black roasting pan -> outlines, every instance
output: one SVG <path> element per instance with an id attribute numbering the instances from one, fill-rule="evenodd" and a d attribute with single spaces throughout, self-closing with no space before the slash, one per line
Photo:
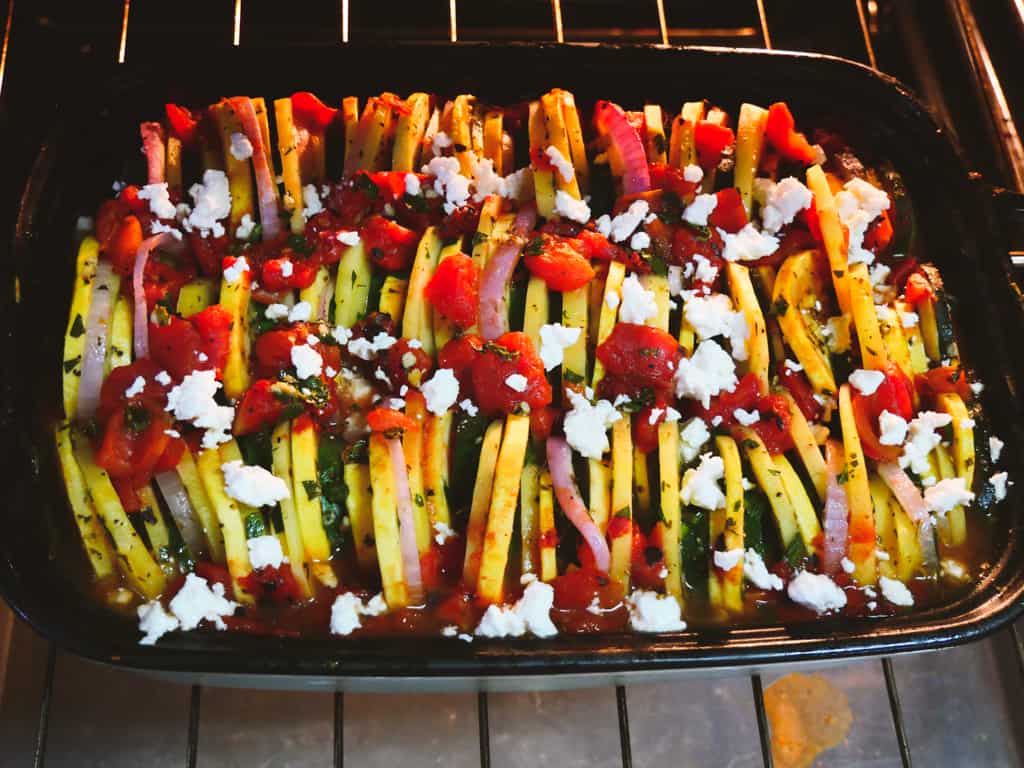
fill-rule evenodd
<path id="1" fill-rule="evenodd" d="M 59 407 L 61 345 L 74 261 L 73 230 L 78 215 L 91 215 L 116 178 L 142 175 L 137 124 L 162 114 L 163 102 L 204 103 L 239 93 L 276 97 L 308 89 L 331 101 L 344 95 L 427 90 L 449 95 L 465 92 L 502 104 L 536 96 L 555 85 L 572 90 L 585 110 L 599 97 L 638 109 L 647 99 L 676 110 L 683 101 L 706 97 L 734 112 L 744 99 L 763 104 L 783 99 L 809 124 L 818 116 L 836 120 L 859 147 L 892 160 L 909 187 L 926 256 L 938 265 L 955 300 L 963 356 L 986 387 L 981 401 L 995 430 L 1006 442 L 1004 467 L 1019 480 L 1023 442 L 1019 393 L 1024 335 L 1020 298 L 1012 282 L 1006 231 L 1024 206 L 1014 194 L 993 189 L 967 170 L 957 149 L 920 102 L 897 81 L 850 61 L 821 55 L 727 49 L 605 45 L 355 44 L 346 46 L 248 50 L 194 51 L 175 60 L 140 58 L 77 87 L 71 72 L 52 129 L 40 145 L 28 179 L 6 177 L 1 184 L 17 207 L 17 222 L 2 258 L 0 460 L 4 482 L 0 507 L 0 590 L 17 613 L 58 646 L 94 660 L 192 681 L 385 690 L 465 686 L 564 685 L 659 677 L 667 672 L 815 661 L 939 648 L 979 638 L 1012 620 L 1024 606 L 1024 495 L 1014 488 L 991 519 L 997 555 L 977 581 L 943 605 L 885 619 L 829 618 L 786 626 L 706 629 L 657 636 L 620 634 L 472 642 L 420 637 L 275 639 L 213 632 L 168 635 L 154 647 L 140 647 L 134 622 L 108 613 L 86 597 L 76 580 L 80 559 L 50 432 Z"/>

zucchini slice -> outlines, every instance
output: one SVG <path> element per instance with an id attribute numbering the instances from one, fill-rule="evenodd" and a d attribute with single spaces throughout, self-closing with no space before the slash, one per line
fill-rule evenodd
<path id="1" fill-rule="evenodd" d="M 632 546 L 633 494 L 633 454 L 630 418 L 624 418 L 612 424 L 612 516 L 618 520 L 625 520 L 629 525 L 610 540 L 611 560 L 609 576 L 612 581 L 622 587 L 624 595 L 629 593 Z"/>
<path id="2" fill-rule="evenodd" d="M 779 471 L 782 482 L 794 511 L 797 523 L 805 548 L 809 552 L 814 550 L 815 541 L 821 532 L 820 524 L 814 507 L 799 477 L 788 460 L 782 453 L 773 457 L 774 463 Z"/>
<path id="3" fill-rule="evenodd" d="M 538 510 L 540 577 L 542 581 L 549 582 L 558 576 L 556 552 L 557 540 L 557 531 L 555 526 L 554 495 L 550 474 L 546 468 L 540 471 L 538 498 Z"/>
<path id="4" fill-rule="evenodd" d="M 787 548 L 795 537 L 799 534 L 796 512 L 787 492 L 780 472 L 762 440 L 753 430 L 745 427 L 739 430 L 741 437 L 741 444 L 758 484 L 768 497 L 780 536 L 783 548 Z"/>
<path id="5" fill-rule="evenodd" d="M 683 595 L 683 580 L 680 547 L 681 505 L 679 494 L 679 431 L 678 424 L 663 422 L 658 427 L 659 490 L 661 517 L 660 523 L 663 553 L 667 574 L 665 581 L 666 592 L 674 596 L 682 605 Z"/>
<path id="6" fill-rule="evenodd" d="M 894 500 L 888 487 L 877 475 L 871 475 L 869 483 L 875 522 L 876 540 L 876 548 L 878 552 L 884 552 L 889 558 L 884 558 L 876 554 L 877 562 L 878 575 L 896 579 L 896 570 L 895 563 L 899 554 L 895 521 L 891 506 Z"/>
<path id="7" fill-rule="evenodd" d="M 806 176 L 807 185 L 813 194 L 826 253 L 828 257 L 832 279 L 840 310 L 845 315 L 851 315 L 850 290 L 848 275 L 848 261 L 847 240 L 840 221 L 834 197 L 827 178 L 820 166 L 814 165 L 807 169 Z"/>
<path id="8" fill-rule="evenodd" d="M 744 492 L 742 482 L 742 466 L 739 451 L 734 440 L 726 436 L 718 436 L 715 440 L 717 450 L 724 462 L 726 501 L 725 507 L 711 512 L 709 519 L 709 540 L 713 545 L 722 535 L 725 551 L 744 549 Z M 709 570 L 710 578 L 709 593 L 718 597 L 718 605 L 731 613 L 740 613 L 743 608 L 743 559 L 725 574 L 713 565 Z"/>
<path id="9" fill-rule="evenodd" d="M 362 242 L 346 249 L 338 265 L 335 283 L 335 315 L 333 319 L 334 324 L 350 328 L 366 313 L 372 276 L 371 264 Z"/>
<path id="10" fill-rule="evenodd" d="M 225 490 L 221 465 L 225 462 L 218 448 L 210 448 L 200 452 L 196 461 L 199 474 L 204 489 L 216 514 L 224 544 L 226 563 L 233 582 L 236 599 L 240 602 L 252 603 L 253 597 L 241 587 L 239 580 L 249 574 L 251 570 L 241 510 L 237 502 L 228 496 Z"/>
<path id="11" fill-rule="evenodd" d="M 72 513 L 81 538 L 84 552 L 97 579 L 101 579 L 111 576 L 114 572 L 114 557 L 108 536 L 92 502 L 82 471 L 75 457 L 70 424 L 64 423 L 57 426 L 55 433 L 57 451 Z"/>
<path id="12" fill-rule="evenodd" d="M 408 588 L 405 580 L 399 540 L 397 508 L 397 495 L 389 450 L 385 437 L 375 433 L 369 437 L 369 473 L 372 484 L 372 497 L 371 502 L 374 537 L 385 600 L 392 611 L 406 606 L 409 602 Z"/>
<path id="13" fill-rule="evenodd" d="M 789 392 L 785 391 L 780 393 L 786 399 L 791 417 L 789 432 L 795 448 L 814 487 L 818 500 L 823 503 L 825 498 L 827 482 L 827 468 L 825 460 L 806 419 Z"/>
<path id="14" fill-rule="evenodd" d="M 368 464 L 346 463 L 342 471 L 347 491 L 346 508 L 349 518 L 357 561 L 361 570 L 365 573 L 372 572 L 378 561 L 374 530 L 372 503 L 372 487 Z"/>
<path id="15" fill-rule="evenodd" d="M 62 380 L 64 412 L 66 417 L 72 419 L 76 414 L 84 348 L 86 339 L 85 323 L 89 313 L 91 302 L 92 284 L 95 279 L 99 253 L 99 243 L 94 237 L 85 237 L 79 247 L 76 262 L 76 274 L 64 343 L 63 372 Z"/>
<path id="16" fill-rule="evenodd" d="M 546 167 L 542 168 L 535 165 L 531 161 L 536 202 L 539 214 L 542 218 L 551 218 L 555 212 L 556 180 L 554 171 Z M 546 148 L 547 144 L 543 107 L 539 101 L 530 102 L 528 117 L 528 130 L 531 153 L 531 158 L 539 153 L 543 153 Z"/>
<path id="17" fill-rule="evenodd" d="M 595 347 L 603 343 L 614 330 L 618 313 L 619 299 L 621 288 L 625 278 L 625 265 L 620 262 L 613 261 L 609 263 L 601 306 Z M 591 386 L 596 389 L 604 376 L 604 368 L 602 362 L 595 357 Z M 576 351 L 577 346 L 581 346 L 579 342 L 566 350 L 566 361 L 570 350 Z M 566 299 L 563 299 L 563 325 L 569 325 L 564 318 Z M 581 372 L 585 374 L 585 353 L 586 347 L 583 343 L 584 361 Z M 579 340 L 583 340 L 585 333 L 581 333 Z M 610 305 L 609 297 L 615 297 Z M 566 298 L 571 294 L 565 294 Z M 574 365 L 573 370 L 577 370 Z"/>
<path id="18" fill-rule="evenodd" d="M 281 163 L 283 181 L 286 194 L 285 201 L 285 208 L 290 210 L 290 228 L 293 233 L 301 234 L 305 227 L 305 218 L 302 213 L 303 205 L 302 179 L 298 147 L 298 139 L 293 116 L 291 97 L 274 100 L 275 116 L 278 138 L 278 150 Z"/>
<path id="19" fill-rule="evenodd" d="M 735 304 L 743 313 L 748 329 L 746 371 L 756 375 L 761 393 L 767 394 L 769 386 L 770 354 L 765 319 L 752 284 L 748 267 L 735 263 L 727 263 L 727 273 L 731 294 Z"/>
<path id="20" fill-rule="evenodd" d="M 285 549 L 295 579 L 306 598 L 312 597 L 313 593 L 308 579 L 309 565 L 302 537 L 301 526 L 297 514 L 294 495 L 280 500 L 279 505 L 284 529 Z M 283 480 L 290 488 L 294 488 L 292 472 L 292 459 L 291 426 L 287 420 L 275 426 L 271 438 L 272 466 L 273 474 Z"/>
<path id="21" fill-rule="evenodd" d="M 426 410 L 424 397 L 418 391 L 412 390 L 407 394 L 405 414 L 416 422 L 418 428 L 405 430 L 402 441 L 408 475 L 417 547 L 422 557 L 431 547 L 431 526 L 428 516 L 423 474 L 424 460 L 423 454 Z"/>
<path id="22" fill-rule="evenodd" d="M 759 166 L 764 144 L 764 134 L 768 114 L 767 110 L 753 104 L 743 103 L 740 108 L 737 127 L 734 174 L 734 185 L 739 191 L 748 216 L 751 212 L 753 180 Z"/>
<path id="23" fill-rule="evenodd" d="M 802 366 L 816 394 L 833 395 L 836 391 L 836 383 L 828 356 L 821 341 L 816 322 L 811 314 L 817 303 L 826 297 L 827 278 L 822 272 L 813 251 L 805 251 L 790 256 L 784 261 L 776 279 L 773 294 L 773 307 L 785 340 Z"/>
<path id="24" fill-rule="evenodd" d="M 667 142 L 663 122 L 662 110 L 660 105 L 646 104 L 643 109 L 645 129 L 644 143 L 648 162 L 665 164 L 667 159 L 666 154 Z"/>
<path id="25" fill-rule="evenodd" d="M 232 283 L 222 278 L 220 292 L 220 303 L 231 316 L 231 323 L 228 342 L 228 353 L 223 372 L 223 384 L 225 395 L 234 400 L 241 398 L 251 383 L 249 365 L 251 339 L 250 334 L 250 315 L 249 311 L 251 295 L 252 271 L 246 270 Z"/>
<path id="26" fill-rule="evenodd" d="M 427 414 L 425 418 L 425 446 L 426 454 L 423 471 L 426 502 L 429 523 L 432 527 L 439 524 L 447 526 L 451 523 L 447 495 L 449 479 L 449 445 L 451 441 L 452 412 L 448 411 L 441 415 Z"/>
<path id="27" fill-rule="evenodd" d="M 203 528 L 207 543 L 207 551 L 212 561 L 218 563 L 223 563 L 225 559 L 224 540 L 215 510 L 200 477 L 194 456 L 189 449 L 183 452 L 176 470 L 192 506 Z"/>
<path id="28" fill-rule="evenodd" d="M 492 493 L 499 450 L 502 442 L 503 422 L 495 420 L 487 428 L 481 446 L 479 465 L 476 476 L 466 534 L 466 547 L 463 572 L 463 581 L 468 584 L 476 583 L 480 570 L 484 539 Z"/>
<path id="29" fill-rule="evenodd" d="M 396 126 L 394 147 L 392 156 L 391 171 L 415 172 L 419 169 L 420 151 L 430 111 L 430 99 L 428 94 L 418 92 L 410 95 L 406 102 L 409 108 L 409 112 L 398 117 Z"/>
<path id="30" fill-rule="evenodd" d="M 538 549 L 539 533 L 539 483 L 540 467 L 528 458 L 526 464 L 523 468 L 520 486 L 519 514 L 520 528 L 521 558 L 520 566 L 522 574 L 536 574 L 539 569 L 539 553 Z"/>
<path id="31" fill-rule="evenodd" d="M 854 578 L 861 584 L 874 584 L 876 580 L 875 535 L 873 508 L 866 465 L 853 414 L 850 387 L 847 383 L 839 389 L 839 411 L 845 458 L 845 469 L 846 481 L 844 485 L 849 505 L 848 555 L 854 564 Z"/>
<path id="32" fill-rule="evenodd" d="M 878 319 L 873 298 L 873 293 L 866 264 L 858 263 L 849 267 L 848 272 L 851 310 L 858 338 L 863 368 L 871 370 L 883 370 L 888 361 L 887 351 L 881 335 Z"/>
<path id="33" fill-rule="evenodd" d="M 442 242 L 435 227 L 429 227 L 419 242 L 410 277 L 402 326 L 402 337 L 410 339 L 415 338 L 420 340 L 424 352 L 432 357 L 436 350 L 433 325 L 433 315 L 432 308 L 424 293 L 427 284 L 435 271 L 442 248 Z"/>

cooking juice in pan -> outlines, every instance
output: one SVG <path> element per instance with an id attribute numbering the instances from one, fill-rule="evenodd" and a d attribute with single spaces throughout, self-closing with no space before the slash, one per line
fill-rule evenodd
<path id="1" fill-rule="evenodd" d="M 208 628 L 266 634 L 420 633 L 461 639 L 599 631 L 673 632 L 687 627 L 807 621 L 834 614 L 883 617 L 947 600 L 980 576 L 993 556 L 988 514 L 1007 495 L 998 437 L 990 434 L 976 400 L 981 387 L 960 364 L 951 310 L 940 276 L 914 241 L 914 211 L 896 167 L 862 157 L 837 134 L 798 124 L 785 104 L 743 105 L 734 116 L 705 101 L 630 111 L 612 102 L 577 105 L 571 93 L 556 88 L 531 103 L 502 108 L 462 94 L 449 102 L 425 93 L 344 99 L 335 108 L 304 92 L 272 102 L 238 96 L 198 109 L 169 104 L 161 120 L 139 126 L 147 177 L 117 183 L 79 249 L 62 366 L 65 417 L 54 431 L 91 592 L 112 609 L 137 614 L 144 644 L 168 632 Z"/>

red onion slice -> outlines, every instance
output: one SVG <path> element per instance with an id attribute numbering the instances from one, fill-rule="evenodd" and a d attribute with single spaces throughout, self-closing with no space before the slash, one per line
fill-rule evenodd
<path id="1" fill-rule="evenodd" d="M 142 122 L 140 126 L 140 133 L 142 140 L 142 150 L 147 159 L 148 177 L 148 184 L 161 183 L 165 181 L 165 149 L 164 130 L 160 123 L 154 122 Z"/>
<path id="2" fill-rule="evenodd" d="M 133 300 L 134 304 L 133 319 L 133 346 L 136 359 L 148 357 L 148 308 L 145 294 L 144 279 L 145 267 L 151 252 L 171 238 L 170 233 L 162 233 L 146 239 L 140 245 L 137 252 L 133 270 Z"/>
<path id="3" fill-rule="evenodd" d="M 252 162 L 257 184 L 262 236 L 264 241 L 272 239 L 279 234 L 281 225 L 277 200 L 277 190 L 253 104 L 249 97 L 235 97 L 229 101 L 241 121 L 243 130 L 253 147 Z M 296 201 L 296 205 L 301 205 L 303 201 Z"/>
<path id="4" fill-rule="evenodd" d="M 508 317 L 506 295 L 509 282 L 520 257 L 527 236 L 533 231 L 537 217 L 536 207 L 532 203 L 521 208 L 512 226 L 512 234 L 496 250 L 487 263 L 481 275 L 479 297 L 479 324 L 481 336 L 487 341 L 495 339 L 508 331 Z"/>
<path id="5" fill-rule="evenodd" d="M 334 297 L 336 289 L 336 273 L 331 273 L 327 283 L 321 296 L 319 306 L 316 311 L 316 319 L 325 322 L 330 322 L 329 314 L 331 301 Z"/>
<path id="6" fill-rule="evenodd" d="M 572 463 L 571 450 L 567 442 L 561 437 L 549 437 L 546 446 L 547 458 L 553 484 L 560 507 L 588 544 L 594 557 L 596 569 L 606 573 L 610 566 L 610 553 L 607 541 L 591 517 L 583 501 L 572 474 Z"/>
<path id="7" fill-rule="evenodd" d="M 842 446 L 836 440 L 828 440 L 825 447 L 827 471 L 827 483 L 824 513 L 824 549 L 822 561 L 823 572 L 830 575 L 837 572 L 843 558 L 846 554 L 849 524 L 849 505 L 845 490 L 839 485 L 838 476 L 842 471 L 845 457 Z"/>
<path id="8" fill-rule="evenodd" d="M 640 136 L 630 123 L 624 111 L 616 104 L 606 103 L 605 108 L 599 111 L 599 124 L 608 137 L 612 146 L 619 156 L 623 165 L 622 185 L 624 194 L 633 194 L 649 191 L 651 187 L 646 155 Z"/>
<path id="9" fill-rule="evenodd" d="M 934 574 L 939 566 L 931 514 L 922 494 L 906 472 L 894 462 L 886 462 L 877 464 L 877 470 L 879 475 L 892 492 L 896 499 L 910 518 L 917 525 L 925 572 Z"/>
<path id="10" fill-rule="evenodd" d="M 422 604 L 424 597 L 420 562 L 416 539 L 415 526 L 407 467 L 401 441 L 395 437 L 387 440 L 394 478 L 398 508 L 399 540 L 405 579 L 411 604 Z"/>
<path id="11" fill-rule="evenodd" d="M 155 475 L 155 479 L 169 511 L 177 527 L 193 558 L 198 559 L 203 558 L 206 549 L 204 535 L 186 491 L 176 471 L 170 470 Z"/>
<path id="12" fill-rule="evenodd" d="M 87 420 L 93 416 L 99 403 L 107 348 L 108 329 L 115 297 L 114 285 L 117 281 L 110 262 L 99 260 L 93 280 L 89 310 L 85 323 L 86 336 L 82 356 L 82 363 L 77 402 L 76 415 L 79 420 Z"/>

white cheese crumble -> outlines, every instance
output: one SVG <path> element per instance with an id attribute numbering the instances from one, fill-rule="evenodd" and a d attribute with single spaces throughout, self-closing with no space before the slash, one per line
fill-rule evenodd
<path id="1" fill-rule="evenodd" d="M 250 239 L 256 226 L 256 222 L 252 218 L 250 214 L 246 213 L 242 218 L 239 225 L 236 229 L 235 235 L 236 239 L 245 241 Z"/>
<path id="2" fill-rule="evenodd" d="M 863 248 L 863 240 L 868 227 L 882 212 L 890 207 L 890 200 L 886 193 L 860 178 L 853 178 L 844 185 L 844 189 L 836 194 L 835 201 L 841 223 L 846 226 L 849 235 L 848 256 L 848 264 L 854 264 L 860 262 L 871 264 L 874 260 L 874 254 Z"/>
<path id="3" fill-rule="evenodd" d="M 908 425 L 907 421 L 897 414 L 894 414 L 884 409 L 879 416 L 880 444 L 893 446 L 902 445 L 906 437 L 908 430 Z"/>
<path id="4" fill-rule="evenodd" d="M 571 182 L 575 175 L 573 164 L 567 159 L 562 154 L 558 148 L 552 145 L 545 148 L 545 153 L 551 163 L 565 182 Z"/>
<path id="5" fill-rule="evenodd" d="M 529 632 L 538 637 L 545 638 L 555 636 L 558 632 L 550 617 L 554 596 L 554 591 L 551 585 L 535 580 L 528 583 L 522 597 L 512 606 L 489 605 L 474 633 L 478 636 L 496 638 L 512 636 L 517 637 Z"/>
<path id="6" fill-rule="evenodd" d="M 285 481 L 274 475 L 263 467 L 245 465 L 241 460 L 234 460 L 221 465 L 225 486 L 225 492 L 231 498 L 253 507 L 272 506 L 283 499 L 290 498 L 291 494 Z"/>
<path id="7" fill-rule="evenodd" d="M 339 231 L 335 238 L 342 244 L 350 247 L 354 247 L 360 243 L 360 237 L 358 231 L 353 230 L 351 231 Z"/>
<path id="8" fill-rule="evenodd" d="M 675 374 L 675 386 L 677 398 L 686 397 L 700 401 L 705 408 L 710 407 L 710 399 L 724 391 L 733 392 L 738 382 L 735 373 L 735 365 L 733 359 L 714 340 L 707 340 L 700 343 L 693 355 L 680 361 Z"/>
<path id="9" fill-rule="evenodd" d="M 693 201 L 685 209 L 683 213 L 683 219 L 688 223 L 697 226 L 707 226 L 709 215 L 713 212 L 717 205 L 717 196 L 714 194 L 698 194 Z"/>
<path id="10" fill-rule="evenodd" d="M 605 296 L 605 303 L 609 309 L 613 310 L 617 309 L 621 302 L 620 297 L 618 292 L 614 290 L 609 290 Z"/>
<path id="11" fill-rule="evenodd" d="M 151 227 L 151 231 L 152 235 L 156 235 L 164 233 L 170 234 L 175 239 L 180 241 L 182 238 L 182 233 L 178 229 L 164 224 L 158 220 L 153 220 Z"/>
<path id="12" fill-rule="evenodd" d="M 802 571 L 788 583 L 787 593 L 792 601 L 821 614 L 844 607 L 847 602 L 845 592 L 834 583 L 827 575 Z"/>
<path id="13" fill-rule="evenodd" d="M 722 256 L 726 261 L 740 261 L 755 260 L 770 255 L 776 251 L 779 245 L 779 240 L 775 236 L 758 231 L 752 223 L 748 223 L 737 233 L 728 233 L 718 228 L 719 234 L 722 238 L 724 245 Z"/>
<path id="14" fill-rule="evenodd" d="M 581 333 L 581 328 L 566 327 L 558 323 L 542 325 L 539 332 L 541 347 L 539 354 L 546 370 L 551 370 L 564 363 L 564 351 L 578 341 Z"/>
<path id="15" fill-rule="evenodd" d="M 647 320 L 657 315 L 658 307 L 654 291 L 645 289 L 635 274 L 631 274 L 622 282 L 621 293 L 622 302 L 619 311 L 619 320 L 626 323 L 643 324 Z"/>
<path id="16" fill-rule="evenodd" d="M 179 622 L 181 630 L 188 631 L 195 629 L 202 620 L 212 623 L 219 631 L 228 628 L 221 618 L 235 614 L 234 613 L 239 604 L 224 597 L 224 584 L 216 583 L 211 587 L 206 580 L 190 572 L 186 577 L 184 584 L 169 604 L 170 609 Z"/>
<path id="17" fill-rule="evenodd" d="M 289 322 L 307 322 L 310 318 L 312 314 L 312 307 L 310 303 L 305 301 L 300 301 L 289 311 L 288 318 Z"/>
<path id="18" fill-rule="evenodd" d="M 193 372 L 185 376 L 181 383 L 170 390 L 168 394 L 166 410 L 174 415 L 175 419 L 182 421 L 190 421 L 195 426 L 206 430 L 202 442 L 202 448 L 213 448 L 232 439 L 230 433 L 234 416 L 234 409 L 228 406 L 220 406 L 213 397 L 222 384 L 216 380 L 215 370 L 205 370 Z"/>
<path id="19" fill-rule="evenodd" d="M 168 185 L 165 181 L 142 186 L 138 192 L 138 199 L 143 200 L 148 200 L 150 210 L 158 219 L 174 219 L 176 215 L 176 208 L 170 199 Z"/>
<path id="20" fill-rule="evenodd" d="M 751 548 L 744 553 L 744 578 L 758 588 L 767 591 L 773 590 L 780 591 L 784 588 L 783 580 L 778 576 L 768 571 L 763 559 L 757 551 Z"/>
<path id="21" fill-rule="evenodd" d="M 953 419 L 949 414 L 930 411 L 923 411 L 915 418 L 911 420 L 908 430 L 908 439 L 899 460 L 900 468 L 909 468 L 922 478 L 931 477 L 931 466 L 928 456 L 931 452 L 941 441 L 941 436 L 935 430 L 949 425 Z"/>
<path id="22" fill-rule="evenodd" d="M 153 645 L 165 634 L 178 628 L 180 623 L 177 618 L 166 612 L 159 600 L 153 600 L 145 604 L 138 606 L 137 611 L 139 622 L 139 629 L 144 635 L 139 641 L 139 645 Z"/>
<path id="23" fill-rule="evenodd" d="M 844 556 L 840 562 L 841 567 L 844 572 L 848 574 L 852 574 L 855 569 L 855 564 L 849 558 Z"/>
<path id="24" fill-rule="evenodd" d="M 706 297 L 694 297 L 685 302 L 683 311 L 685 319 L 693 328 L 700 340 L 709 339 L 720 335 L 728 339 L 734 359 L 742 361 L 748 359 L 747 340 L 749 336 L 749 329 L 744 314 L 740 311 L 734 311 L 731 299 L 727 295 L 717 293 Z"/>
<path id="25" fill-rule="evenodd" d="M 281 273 L 282 277 L 286 278 L 291 277 L 294 273 L 294 264 L 289 258 L 281 259 Z"/>
<path id="26" fill-rule="evenodd" d="M 873 395 L 884 380 L 885 376 L 881 371 L 858 369 L 851 373 L 848 380 L 851 386 L 857 390 L 863 395 L 868 396 Z"/>
<path id="27" fill-rule="evenodd" d="M 124 392 L 124 396 L 127 398 L 131 398 L 143 392 L 146 384 L 145 378 L 138 375 L 128 388 Z"/>
<path id="28" fill-rule="evenodd" d="M 475 416 L 479 411 L 478 407 L 468 398 L 459 402 L 459 407 L 470 416 Z"/>
<path id="29" fill-rule="evenodd" d="M 562 217 L 584 224 L 588 222 L 591 215 L 591 211 L 589 205 L 583 200 L 576 199 L 571 195 L 563 190 L 557 190 L 555 198 L 555 212 Z"/>
<path id="30" fill-rule="evenodd" d="M 302 188 L 304 208 L 302 212 L 303 216 L 307 220 L 313 216 L 320 213 L 324 210 L 319 193 L 315 185 L 311 184 L 307 184 Z"/>
<path id="31" fill-rule="evenodd" d="M 915 602 L 912 594 L 905 584 L 901 581 L 884 576 L 879 576 L 879 585 L 883 596 L 889 602 L 894 605 L 901 606 L 912 606 Z"/>
<path id="32" fill-rule="evenodd" d="M 459 383 L 452 370 L 448 368 L 441 368 L 436 371 L 429 380 L 422 384 L 421 391 L 425 399 L 426 407 L 428 411 L 437 415 L 442 415 L 457 402 L 459 391 Z"/>
<path id="33" fill-rule="evenodd" d="M 256 570 L 266 567 L 278 568 L 287 560 L 284 556 L 280 541 L 276 535 L 264 535 L 247 539 L 246 543 L 251 567 Z"/>
<path id="34" fill-rule="evenodd" d="M 169 374 L 166 370 L 162 370 L 155 375 L 154 378 L 155 381 L 163 386 L 167 386 L 171 384 L 172 380 Z"/>
<path id="35" fill-rule="evenodd" d="M 771 188 L 767 195 L 765 204 L 761 211 L 763 230 L 773 234 L 779 231 L 783 226 L 791 223 L 799 212 L 810 207 L 814 196 L 804 184 L 794 177 L 786 177 Z"/>
<path id="36" fill-rule="evenodd" d="M 243 255 L 234 259 L 233 263 L 229 267 L 223 271 L 223 277 L 226 283 L 231 284 L 236 284 L 243 274 L 250 271 L 246 258 Z"/>
<path id="37" fill-rule="evenodd" d="M 413 173 L 407 173 L 404 178 L 405 194 L 413 197 L 421 195 L 421 185 L 419 177 Z"/>
<path id="38" fill-rule="evenodd" d="M 634 233 L 630 239 L 630 249 L 637 251 L 642 251 L 650 247 L 651 241 L 650 236 L 644 231 L 639 230 Z"/>
<path id="39" fill-rule="evenodd" d="M 568 444 L 581 455 L 587 458 L 600 459 L 603 454 L 609 450 L 609 443 L 606 432 L 611 425 L 623 418 L 609 401 L 603 399 L 592 405 L 585 397 L 572 390 L 567 390 L 567 395 L 573 408 L 564 415 L 564 431 Z"/>
<path id="40" fill-rule="evenodd" d="M 787 358 L 784 363 L 785 369 L 791 372 L 795 373 L 800 372 L 804 369 L 802 365 Z"/>
<path id="41" fill-rule="evenodd" d="M 695 468 L 687 469 L 683 477 L 679 495 L 684 504 L 697 506 L 710 511 L 714 511 L 725 506 L 725 496 L 719 485 L 719 481 L 724 478 L 724 462 L 722 458 L 709 453 L 701 454 L 699 465 Z"/>
<path id="42" fill-rule="evenodd" d="M 295 367 L 298 378 L 303 379 L 313 376 L 318 376 L 322 373 L 323 365 L 323 359 L 321 354 L 307 344 L 292 346 L 290 356 L 292 364 Z"/>
<path id="43" fill-rule="evenodd" d="M 681 618 L 681 606 L 673 595 L 663 595 L 653 591 L 634 590 L 626 600 L 626 604 L 630 618 L 630 625 L 635 631 L 653 633 L 685 630 L 687 625 Z"/>
<path id="44" fill-rule="evenodd" d="M 230 215 L 231 205 L 231 197 L 228 179 L 223 170 L 207 169 L 203 175 L 202 182 L 194 184 L 189 191 L 194 203 L 191 212 L 183 219 L 182 224 L 188 232 L 197 228 L 203 238 L 211 234 L 215 237 L 222 237 L 226 232 L 220 221 Z"/>
<path id="45" fill-rule="evenodd" d="M 919 315 L 914 312 L 899 312 L 901 324 L 902 328 L 911 328 L 916 327 L 919 323 Z"/>
<path id="46" fill-rule="evenodd" d="M 965 477 L 944 479 L 925 489 L 924 494 L 924 499 L 929 508 L 941 516 L 961 505 L 969 503 L 975 498 L 975 494 L 967 489 Z"/>
<path id="47" fill-rule="evenodd" d="M 230 144 L 229 151 L 233 158 L 238 161 L 243 161 L 252 157 L 253 153 L 253 146 L 247 137 L 243 133 L 235 132 L 230 135 Z"/>
<path id="48" fill-rule="evenodd" d="M 357 596 L 350 592 L 336 596 L 331 612 L 330 630 L 333 635 L 348 635 L 356 629 L 362 626 L 360 616 L 377 616 L 387 612 L 388 608 L 382 594 L 378 594 L 365 603 Z"/>
<path id="49" fill-rule="evenodd" d="M 682 464 L 688 464 L 695 460 L 703 447 L 710 438 L 710 433 L 705 422 L 700 417 L 693 417 L 680 431 L 679 453 Z"/>
<path id="50" fill-rule="evenodd" d="M 760 421 L 760 413 L 756 410 L 748 411 L 742 408 L 738 408 L 733 411 L 733 416 L 738 423 L 744 426 L 750 426 Z"/>
<path id="51" fill-rule="evenodd" d="M 649 204 L 644 200 L 635 200 L 630 205 L 627 210 L 619 214 L 613 219 L 607 219 L 606 215 L 599 218 L 597 224 L 599 231 L 614 242 L 624 242 L 629 238 L 649 213 Z"/>
<path id="52" fill-rule="evenodd" d="M 730 571 L 744 559 L 744 551 L 741 547 L 726 551 L 714 550 L 713 560 L 715 567 L 725 571 Z"/>
<path id="53" fill-rule="evenodd" d="M 711 285 L 718 278 L 719 268 L 715 266 L 703 255 L 698 254 L 693 257 L 694 272 L 692 276 L 695 281 Z"/>
<path id="54" fill-rule="evenodd" d="M 527 378 L 521 374 L 516 373 L 510 375 L 504 380 L 504 384 L 511 389 L 521 393 L 526 391 L 528 384 Z"/>
<path id="55" fill-rule="evenodd" d="M 435 534 L 434 539 L 436 543 L 440 546 L 444 545 L 449 539 L 453 539 L 457 536 L 456 532 L 448 525 L 442 521 L 435 521 L 433 524 L 433 529 Z"/>
<path id="56" fill-rule="evenodd" d="M 993 488 L 996 501 L 1001 501 L 1005 499 L 1007 494 L 1008 478 L 1008 474 L 1005 470 L 1001 472 L 996 473 L 989 477 L 988 482 Z"/>
<path id="57" fill-rule="evenodd" d="M 695 184 L 701 182 L 704 176 L 704 173 L 702 169 L 699 165 L 689 164 L 684 168 L 683 175 L 685 180 Z"/>
<path id="58" fill-rule="evenodd" d="M 397 339 L 382 331 L 371 340 L 362 337 L 353 339 L 347 343 L 347 348 L 349 353 L 363 360 L 368 361 L 372 360 L 378 353 L 388 349 L 396 343 Z"/>
<path id="59" fill-rule="evenodd" d="M 998 463 L 1005 443 L 999 438 L 992 435 L 989 439 L 989 446 L 990 456 L 993 463 Z"/>
<path id="60" fill-rule="evenodd" d="M 282 303 L 274 303 L 267 306 L 264 314 L 267 319 L 276 321 L 288 319 L 290 312 L 290 308 L 286 305 Z"/>
<path id="61" fill-rule="evenodd" d="M 459 160 L 453 157 L 434 157 L 423 167 L 422 171 L 435 177 L 434 186 L 434 191 L 445 199 L 443 207 L 446 214 L 450 214 L 456 209 L 465 205 L 469 198 L 471 180 L 460 173 L 461 167 Z"/>

